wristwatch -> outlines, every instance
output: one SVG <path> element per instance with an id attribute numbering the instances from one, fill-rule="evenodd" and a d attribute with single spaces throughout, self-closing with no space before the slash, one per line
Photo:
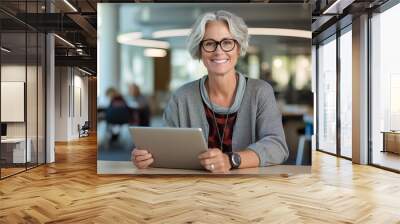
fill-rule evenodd
<path id="1" fill-rule="evenodd" d="M 239 167 L 241 163 L 241 158 L 239 154 L 235 152 L 227 152 L 226 154 L 228 155 L 229 159 L 232 169 L 236 169 L 239 168 Z"/>

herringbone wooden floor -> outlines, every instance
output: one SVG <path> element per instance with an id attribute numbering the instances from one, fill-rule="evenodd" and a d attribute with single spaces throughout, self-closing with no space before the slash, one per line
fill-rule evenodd
<path id="1" fill-rule="evenodd" d="M 400 223 L 400 175 L 368 166 L 351 165 L 351 162 L 318 152 L 314 152 L 312 174 L 283 177 L 274 176 L 262 177 L 247 177 L 157 176 L 137 177 L 125 175 L 121 176 L 97 176 L 96 171 L 96 137 L 89 137 L 79 141 L 56 145 L 56 163 L 40 167 L 7 179 L 0 181 L 0 223 L 223 223 L 385 223 Z"/>

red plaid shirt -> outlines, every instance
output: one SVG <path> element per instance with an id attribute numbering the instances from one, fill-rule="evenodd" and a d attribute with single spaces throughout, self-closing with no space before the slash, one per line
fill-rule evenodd
<path id="1" fill-rule="evenodd" d="M 215 122 L 213 117 L 213 113 L 211 109 L 207 107 L 207 105 L 203 103 L 205 110 L 206 116 L 209 126 L 208 147 L 211 148 L 220 148 L 220 142 L 217 129 L 218 128 L 222 139 L 222 135 L 225 123 L 226 115 L 224 114 L 219 114 L 215 113 L 216 120 L 218 127 L 216 127 Z M 232 144 L 233 128 L 236 120 L 237 114 L 237 112 L 228 115 L 228 119 L 227 124 L 224 131 L 223 147 L 223 152 L 231 152 L 232 150 Z"/>

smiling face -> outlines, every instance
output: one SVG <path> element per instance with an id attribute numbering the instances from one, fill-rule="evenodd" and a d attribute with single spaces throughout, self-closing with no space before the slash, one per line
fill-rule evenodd
<path id="1" fill-rule="evenodd" d="M 207 69 L 209 74 L 216 75 L 223 75 L 232 73 L 235 74 L 235 66 L 240 52 L 240 48 L 236 42 L 234 48 L 228 52 L 222 51 L 220 44 L 214 52 L 207 52 L 201 46 L 201 58 L 204 64 Z M 213 21 L 207 23 L 203 40 L 208 40 L 221 41 L 224 39 L 234 39 L 232 35 L 229 30 L 228 25 L 223 21 Z"/>

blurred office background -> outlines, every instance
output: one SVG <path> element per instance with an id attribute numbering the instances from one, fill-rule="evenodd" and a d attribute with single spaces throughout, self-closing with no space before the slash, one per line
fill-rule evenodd
<path id="1" fill-rule="evenodd" d="M 200 62 L 190 60 L 183 43 L 185 38 L 175 33 L 175 37 L 152 36 L 155 31 L 175 29 L 188 29 L 200 13 L 210 10 L 205 6 L 197 3 L 195 9 L 181 4 L 178 9 L 169 8 L 168 4 L 109 4 L 105 2 L 129 2 L 114 0 L 1 0 L 0 5 L 0 18 L 1 116 L 0 179 L 7 177 L 56 160 L 56 150 L 65 156 L 63 147 L 74 141 L 93 141 L 90 137 L 97 134 L 97 98 L 101 116 L 107 107 L 106 89 L 113 87 L 108 94 L 121 93 L 124 100 L 129 99 L 130 110 L 135 111 L 128 122 L 134 125 L 160 125 L 160 116 L 171 91 L 186 82 L 200 77 L 204 71 Z M 312 87 L 304 87 L 303 77 L 296 67 L 310 62 L 300 58 L 311 56 L 303 49 L 309 38 L 266 35 L 253 35 L 249 54 L 239 62 L 238 70 L 250 76 L 268 80 L 273 84 L 283 113 L 286 133 L 291 150 L 297 150 L 300 140 L 296 140 L 298 134 L 312 133 L 311 127 L 302 102 L 308 98 L 301 93 L 314 92 L 314 143 L 312 149 L 322 152 L 360 164 L 366 164 L 398 172 L 400 168 L 400 135 L 399 102 L 396 97 L 400 93 L 399 70 L 396 53 L 400 51 L 398 41 L 400 33 L 396 25 L 400 18 L 400 6 L 398 0 L 369 0 L 365 1 L 319 0 L 304 1 L 296 0 L 287 5 L 280 4 L 278 0 L 271 0 L 264 6 L 257 5 L 258 0 L 251 0 L 243 5 L 224 5 L 220 7 L 241 15 L 251 27 L 285 28 L 312 30 Z M 143 39 L 166 41 L 168 45 L 163 52 L 151 50 L 129 44 L 135 36 L 135 32 L 140 32 Z M 120 147 L 121 136 L 115 135 L 108 159 L 127 160 L 131 149 Z M 128 97 L 130 83 L 137 83 L 144 97 Z M 82 149 L 78 147 L 68 151 L 68 160 L 81 155 Z M 312 8 L 312 18 L 305 19 L 306 4 Z M 140 102 L 149 102 L 145 110 L 139 110 Z M 104 124 L 104 117 L 99 117 L 100 124 Z M 167 54 L 163 57 L 155 57 L 155 54 Z M 300 120 L 298 127 L 290 128 Z M 135 87 L 131 87 L 131 93 L 136 92 Z M 113 131 L 118 134 L 118 124 Z M 99 153 L 99 159 L 107 154 Z M 97 81 L 100 88 L 97 96 Z"/>
<path id="2" fill-rule="evenodd" d="M 151 126 L 162 126 L 162 114 L 171 93 L 184 84 L 200 78 L 207 73 L 201 61 L 191 59 L 186 47 L 186 39 L 188 31 L 198 17 L 205 12 L 223 9 L 234 13 L 243 18 L 250 29 L 250 45 L 246 56 L 239 60 L 237 70 L 252 78 L 265 80 L 273 86 L 278 104 L 283 116 L 283 122 L 288 145 L 291 153 L 287 164 L 311 164 L 311 138 L 313 131 L 313 96 L 311 83 L 311 8 L 306 4 L 157 4 L 98 4 L 98 89 L 97 93 L 98 115 L 98 160 L 129 160 L 131 151 L 134 145 L 128 130 L 130 125 Z"/>

